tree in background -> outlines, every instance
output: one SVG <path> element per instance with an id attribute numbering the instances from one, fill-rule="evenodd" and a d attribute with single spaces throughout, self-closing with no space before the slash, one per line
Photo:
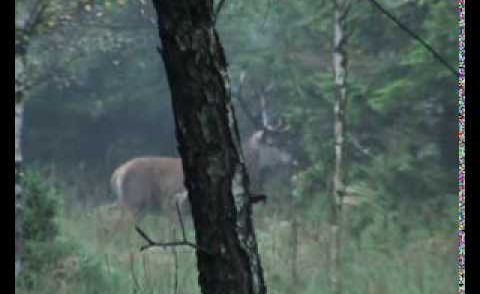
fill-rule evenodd
<path id="1" fill-rule="evenodd" d="M 24 248 L 23 231 L 23 218 L 24 202 L 22 190 L 22 179 L 23 181 L 21 142 L 23 121 L 24 101 L 26 94 L 28 76 L 26 70 L 26 58 L 31 39 L 34 35 L 38 33 L 45 11 L 42 0 L 33 3 L 32 7 L 25 7 L 27 1 L 15 1 L 15 11 L 16 15 L 15 22 L 15 281 L 22 268 L 22 264 L 21 259 Z"/>
<path id="2" fill-rule="evenodd" d="M 331 200 L 332 209 L 331 216 L 332 236 L 330 252 L 330 264 L 331 268 L 330 276 L 332 293 L 337 294 L 343 293 L 342 286 L 342 263 L 341 259 L 343 246 L 342 242 L 343 220 L 342 212 L 344 197 L 346 193 L 346 181 L 345 153 L 346 122 L 347 102 L 347 88 L 348 58 L 346 50 L 346 45 L 348 41 L 348 33 L 346 29 L 346 23 L 348 15 L 352 2 L 348 0 L 337 0 L 335 3 L 334 20 L 333 65 L 335 92 L 334 117 L 335 159 L 333 177 L 333 188 Z"/>
<path id="3" fill-rule="evenodd" d="M 61 71 L 66 65 L 54 67 L 49 67 L 49 60 L 71 62 L 77 60 L 75 46 L 81 45 L 81 40 L 71 38 L 67 28 L 73 23 L 78 22 L 84 18 L 85 14 L 91 11 L 93 2 L 89 0 L 82 0 L 67 2 L 59 0 L 23 0 L 15 2 L 15 279 L 22 269 L 21 256 L 24 249 L 23 230 L 23 218 L 24 202 L 22 190 L 23 173 L 22 171 L 23 159 L 21 138 L 23 133 L 25 101 L 29 98 L 36 89 L 44 83 L 60 81 L 69 85 L 72 78 L 67 71 Z M 38 46 L 42 47 L 42 45 L 54 50 L 65 51 L 73 54 L 66 54 L 66 59 L 39 54 Z"/>

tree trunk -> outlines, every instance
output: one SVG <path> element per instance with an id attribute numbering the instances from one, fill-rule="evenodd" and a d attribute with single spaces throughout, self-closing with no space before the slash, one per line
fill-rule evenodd
<path id="1" fill-rule="evenodd" d="M 30 3 L 31 9 L 27 9 L 20 0 L 15 2 L 15 100 L 15 282 L 22 268 L 22 256 L 24 248 L 23 227 L 24 218 L 23 213 L 25 200 L 23 196 L 22 187 L 23 176 L 22 167 L 23 161 L 21 147 L 22 128 L 23 124 L 24 102 L 27 95 L 27 84 L 29 81 L 27 77 L 26 66 L 27 51 L 32 38 L 36 36 L 39 26 L 46 23 L 45 10 L 54 3 L 51 1 L 42 1 L 40 0 Z"/>
<path id="2" fill-rule="evenodd" d="M 25 56 L 23 48 L 19 51 L 16 43 L 15 64 L 15 282 L 22 268 L 22 264 L 21 259 L 24 248 L 23 229 L 23 216 L 24 202 L 22 190 L 22 183 L 23 179 L 22 166 L 23 159 L 21 149 L 21 140 L 23 120 L 24 103 L 25 77 Z"/>
<path id="3" fill-rule="evenodd" d="M 199 283 L 203 293 L 214 294 L 240 293 L 245 294 L 262 294 L 266 291 L 251 214 L 249 181 L 241 151 L 238 131 L 231 99 L 224 51 L 214 26 L 213 1 L 199 0 L 153 0 L 158 16 L 159 33 L 162 44 L 161 52 L 164 62 L 172 95 L 172 102 L 174 110 L 178 148 L 182 158 L 186 186 L 191 205 L 196 236 Z"/>
<path id="4" fill-rule="evenodd" d="M 23 225 L 24 221 L 24 206 L 25 200 L 23 196 L 23 157 L 21 147 L 21 142 L 23 123 L 24 104 L 27 88 L 27 83 L 26 66 L 27 50 L 29 46 L 31 38 L 37 24 L 37 20 L 31 14 L 27 17 L 23 17 L 23 11 L 19 11 L 20 7 L 15 6 L 16 13 L 15 26 L 15 284 L 22 269 L 22 257 L 25 245 Z"/>
<path id="5" fill-rule="evenodd" d="M 347 41 L 345 33 L 345 20 L 348 14 L 349 6 L 349 0 L 335 0 L 334 37 L 333 68 L 335 83 L 334 126 L 335 148 L 335 161 L 333 181 L 333 193 L 331 201 L 332 205 L 331 232 L 332 233 L 330 253 L 330 265 L 331 269 L 330 273 L 331 291 L 334 294 L 339 294 L 343 292 L 342 288 L 341 277 L 342 229 L 342 205 L 345 192 L 344 142 L 345 142 L 345 115 L 347 99 L 346 76 L 347 78 L 347 55 L 344 47 Z"/>

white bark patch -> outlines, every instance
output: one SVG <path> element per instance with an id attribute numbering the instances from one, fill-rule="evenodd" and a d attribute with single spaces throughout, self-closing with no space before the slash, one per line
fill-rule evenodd
<path id="1" fill-rule="evenodd" d="M 223 78 L 226 94 L 227 92 L 229 97 L 230 97 L 231 89 L 231 85 L 227 70 L 219 69 L 219 71 Z"/>
<path id="2" fill-rule="evenodd" d="M 22 211 L 23 207 L 22 194 L 22 188 L 20 184 L 17 180 L 17 172 L 19 172 L 17 169 L 17 164 L 20 165 L 22 161 L 21 144 L 21 133 L 23 122 L 23 114 L 24 106 L 23 101 L 15 102 L 15 164 L 16 162 L 15 171 L 15 215 L 15 280 L 22 269 L 21 252 L 16 251 L 23 247 L 22 233 L 23 219 L 23 215 Z"/>
<path id="3" fill-rule="evenodd" d="M 230 102 L 229 101 L 226 105 L 227 116 L 228 120 L 228 124 L 229 128 L 232 132 L 232 136 L 233 136 L 232 140 L 236 150 L 237 150 L 239 161 L 241 164 L 245 164 L 245 160 L 243 154 L 241 145 L 239 140 L 235 134 L 234 133 L 236 120 L 234 114 L 232 106 Z"/>
<path id="4" fill-rule="evenodd" d="M 208 36 L 209 34 L 208 40 L 210 41 L 209 44 L 209 48 L 210 52 L 215 52 L 216 46 L 215 34 L 215 30 L 213 26 L 208 28 Z"/>
<path id="5" fill-rule="evenodd" d="M 232 130 L 234 129 L 235 123 L 235 119 L 234 114 L 232 110 L 231 105 L 229 102 L 226 106 L 228 122 L 229 129 Z"/>
<path id="6" fill-rule="evenodd" d="M 245 189 L 243 186 L 243 178 L 241 172 L 237 171 L 234 176 L 232 183 L 232 191 L 237 211 L 240 211 L 244 209 L 245 201 Z"/>
<path id="7" fill-rule="evenodd" d="M 24 91 L 25 87 L 25 64 L 24 60 L 21 55 L 16 55 L 15 58 L 15 93 L 19 93 Z"/>
<path id="8" fill-rule="evenodd" d="M 24 104 L 23 101 L 19 101 L 21 102 L 15 103 L 15 162 L 22 162 L 21 143 L 21 134 L 22 130 L 23 122 Z"/>
<path id="9" fill-rule="evenodd" d="M 261 293 L 261 288 L 260 281 L 258 277 L 260 263 L 256 251 L 256 245 L 253 233 L 248 231 L 247 222 L 248 217 L 247 212 L 248 206 L 250 205 L 248 196 L 243 185 L 243 174 L 241 165 L 237 165 L 232 182 L 232 188 L 234 200 L 237 212 L 237 222 L 236 227 L 240 245 L 249 257 L 249 265 L 251 273 L 253 293 Z"/>

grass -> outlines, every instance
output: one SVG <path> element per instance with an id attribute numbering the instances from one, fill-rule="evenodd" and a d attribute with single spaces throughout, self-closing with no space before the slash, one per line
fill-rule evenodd
<path id="1" fill-rule="evenodd" d="M 155 248 L 140 252 L 139 249 L 143 242 L 142 238 L 131 229 L 123 228 L 115 233 L 104 228 L 109 226 L 116 215 L 111 213 L 103 218 L 104 222 L 100 224 L 94 212 L 82 213 L 78 212 L 72 217 L 61 219 L 61 230 L 63 237 L 83 245 L 91 256 L 95 256 L 102 263 L 102 268 L 111 279 L 113 293 L 200 293 L 197 283 L 195 253 L 189 248 L 177 248 L 178 263 L 177 276 L 178 290 L 174 292 L 175 278 L 175 258 L 171 250 Z M 456 286 L 455 247 L 453 242 L 442 249 L 427 247 L 427 240 L 420 240 L 407 246 L 385 250 L 378 248 L 383 248 L 372 239 L 370 246 L 351 245 L 346 248 L 343 284 L 346 293 L 379 294 L 454 293 Z M 295 254 L 290 223 L 275 216 L 257 220 L 257 236 L 269 293 L 328 293 L 328 269 L 327 256 L 328 236 L 326 227 L 313 227 L 302 223 L 298 231 L 298 244 Z M 172 240 L 180 236 L 173 231 L 171 222 L 161 217 L 148 216 L 143 222 L 142 228 L 157 240 Z M 296 281 L 293 277 L 294 265 L 298 271 Z M 189 225 L 189 238 L 193 239 L 193 231 Z"/>
<path id="2" fill-rule="evenodd" d="M 106 294 L 181 294 L 200 293 L 197 278 L 195 252 L 189 247 L 177 248 L 175 253 L 170 249 L 154 248 L 140 252 L 139 248 L 145 243 L 127 222 L 114 229 L 120 216 L 119 211 L 105 207 L 89 208 L 70 207 L 57 215 L 58 234 L 54 241 L 39 243 L 35 250 L 41 252 L 40 257 L 46 264 L 40 272 L 31 273 L 28 287 L 22 286 L 16 288 L 16 294 L 44 294 L 48 293 L 91 294 L 99 293 Z M 426 229 L 421 225 L 405 235 L 393 221 L 386 225 L 372 225 L 360 235 L 345 240 L 342 279 L 345 294 L 448 294 L 457 291 L 456 244 L 454 221 L 452 228 Z M 297 213 L 298 226 L 295 234 L 291 223 L 284 213 L 267 206 L 255 207 L 255 227 L 267 286 L 269 294 L 305 293 L 329 293 L 327 251 L 329 242 L 328 227 L 320 218 L 314 221 L 302 217 L 302 212 Z M 169 221 L 166 217 L 149 215 L 142 222 L 141 226 L 153 239 L 161 241 L 180 239 L 180 233 L 177 221 Z M 190 219 L 185 219 L 189 240 L 195 240 Z"/>

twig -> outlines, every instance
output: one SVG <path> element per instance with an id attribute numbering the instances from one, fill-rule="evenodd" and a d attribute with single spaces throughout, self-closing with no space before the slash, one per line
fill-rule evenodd
<path id="1" fill-rule="evenodd" d="M 187 240 L 186 233 L 185 229 L 181 212 L 178 202 L 178 199 L 175 203 L 176 207 L 176 210 L 179 221 L 181 227 L 182 237 L 185 242 Z"/>
<path id="2" fill-rule="evenodd" d="M 188 246 L 193 248 L 198 249 L 197 245 L 187 240 L 174 241 L 170 242 L 158 242 L 154 241 L 141 229 L 137 226 L 135 228 L 138 233 L 147 241 L 146 245 L 141 246 L 140 251 L 143 251 L 152 247 L 162 247 L 164 248 L 168 247 L 183 246 Z"/>
<path id="3" fill-rule="evenodd" d="M 195 249 L 200 250 L 206 253 L 211 254 L 209 250 L 201 248 L 192 242 L 187 239 L 185 229 L 178 202 L 176 202 L 177 215 L 178 215 L 181 228 L 182 232 L 182 240 L 177 241 L 165 242 L 160 242 L 154 241 L 139 227 L 135 225 L 135 229 L 140 236 L 148 243 L 140 247 L 140 251 L 143 251 L 152 247 L 162 247 L 162 248 L 182 246 L 187 246 Z"/>
<path id="4" fill-rule="evenodd" d="M 41 21 L 44 15 L 45 10 L 47 6 L 47 4 L 45 4 L 43 0 L 39 0 L 34 3 L 34 4 L 29 14 L 29 17 L 25 25 L 25 30 L 29 36 L 33 31 L 34 31 L 36 27 Z"/>
<path id="5" fill-rule="evenodd" d="M 214 15 L 214 17 L 215 21 L 217 19 L 220 12 L 223 6 L 226 1 L 224 0 L 220 0 L 220 1 L 215 10 Z"/>
<path id="6" fill-rule="evenodd" d="M 255 204 L 259 202 L 261 202 L 266 203 L 267 197 L 265 194 L 252 194 L 250 197 L 250 202 L 251 204 Z"/>
<path id="7" fill-rule="evenodd" d="M 369 148 L 363 146 L 358 139 L 358 138 L 350 134 L 348 137 L 349 137 L 350 141 L 355 148 L 364 155 L 368 157 L 372 157 L 372 153 L 370 152 Z"/>

